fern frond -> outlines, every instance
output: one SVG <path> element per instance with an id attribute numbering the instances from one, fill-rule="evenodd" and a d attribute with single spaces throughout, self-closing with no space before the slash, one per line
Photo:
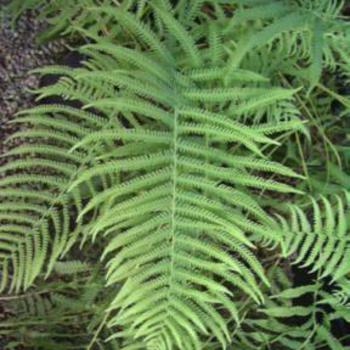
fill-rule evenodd
<path id="1" fill-rule="evenodd" d="M 107 284 L 122 283 L 121 289 L 109 308 L 113 314 L 108 325 L 112 327 L 118 325 L 132 337 L 146 341 L 148 346 L 164 344 L 165 341 L 195 349 L 200 347 L 200 337 L 208 332 L 201 326 L 206 324 L 224 346 L 228 341 L 228 333 L 224 319 L 208 300 L 217 299 L 219 305 L 239 317 L 227 289 L 213 277 L 221 278 L 259 302 L 263 299 L 257 280 L 268 284 L 263 268 L 250 250 L 254 245 L 248 236 L 278 241 L 281 237 L 264 226 L 270 219 L 242 188 L 254 187 L 285 192 L 294 192 L 290 186 L 249 174 L 245 169 L 278 172 L 286 176 L 297 175 L 282 166 L 260 160 L 257 143 L 275 143 L 267 134 L 283 129 L 283 126 L 249 127 L 233 121 L 224 114 L 215 114 L 209 109 L 198 109 L 197 103 L 219 102 L 234 98 L 254 98 L 261 89 L 229 88 L 222 90 L 189 89 L 186 80 L 179 80 L 174 66 L 166 73 L 174 76 L 163 83 L 155 82 L 155 72 L 148 69 L 141 75 L 133 73 L 135 81 L 152 81 L 152 94 L 135 87 L 128 90 L 128 99 L 101 99 L 89 105 L 109 113 L 131 111 L 142 117 L 145 124 L 142 128 L 120 128 L 88 134 L 71 150 L 88 149 L 94 144 L 114 144 L 121 141 L 121 148 L 98 158 L 100 163 L 83 171 L 69 189 L 73 190 L 100 176 L 107 178 L 120 174 L 122 182 L 113 184 L 93 197 L 78 218 L 85 221 L 90 212 L 98 210 L 99 214 L 89 225 L 87 232 L 95 241 L 102 233 L 110 238 L 102 259 L 108 259 Z M 231 156 L 226 146 L 233 141 L 240 147 L 246 144 L 252 153 L 258 153 L 258 157 Z M 120 75 L 114 79 L 105 71 L 93 73 L 118 87 L 126 87 L 127 75 Z M 212 148 L 204 147 L 203 141 L 207 134 L 221 146 Z M 153 119 L 163 115 L 162 129 L 154 128 Z M 240 209 L 251 213 L 255 221 L 242 217 Z M 184 298 L 188 301 L 185 307 L 172 301 Z M 169 98 L 164 95 L 164 83 L 169 93 Z M 129 96 L 135 96 L 136 103 L 130 103 Z M 179 31 L 177 40 L 186 40 Z M 160 15 L 169 27 L 174 25 Z M 134 145 L 136 154 L 130 153 Z M 94 52 L 94 44 L 88 48 Z M 140 58 L 146 53 L 138 52 Z M 183 344 L 179 339 L 187 339 Z"/>
<path id="2" fill-rule="evenodd" d="M 284 237 L 273 217 L 259 205 L 257 190 L 263 197 L 266 190 L 292 194 L 302 192 L 284 180 L 301 177 L 283 164 L 270 161 L 264 151 L 268 147 L 279 147 L 273 134 L 300 129 L 303 125 L 297 115 L 282 122 L 271 122 L 265 111 L 283 102 L 293 104 L 297 89 L 287 89 L 267 78 L 259 71 L 240 66 L 249 49 L 269 45 L 276 37 L 293 28 L 305 25 L 305 15 L 293 12 L 268 25 L 246 42 L 240 41 L 228 65 L 222 62 L 227 59 L 225 37 L 218 31 L 227 21 L 218 19 L 208 31 L 206 24 L 210 16 L 201 10 L 203 1 L 181 2 L 173 10 L 167 0 L 134 4 L 128 0 L 110 14 L 111 5 L 99 8 L 92 6 L 91 13 L 100 16 L 113 25 L 111 36 L 118 34 L 118 40 L 99 39 L 98 27 L 92 29 L 90 37 L 97 39 L 80 50 L 88 58 L 82 67 L 74 69 L 59 67 L 41 69 L 41 73 L 57 73 L 61 76 L 57 83 L 37 89 L 38 99 L 54 95 L 80 102 L 82 109 L 57 105 L 36 107 L 18 116 L 17 122 L 30 125 L 29 129 L 14 134 L 10 140 L 22 139 L 26 144 L 11 150 L 8 155 L 20 158 L 0 168 L 7 175 L 0 179 L 0 197 L 5 199 L 0 207 L 0 261 L 4 270 L 0 287 L 17 291 L 30 286 L 46 265 L 46 273 L 64 268 L 56 261 L 69 250 L 79 236 L 102 247 L 101 259 L 106 264 L 105 283 L 114 292 L 105 321 L 113 333 L 112 340 L 122 336 L 125 348 L 200 350 L 206 346 L 205 340 L 212 334 L 223 349 L 232 341 L 229 329 L 230 317 L 238 324 L 241 318 L 240 307 L 243 299 L 261 304 L 265 301 L 265 289 L 271 286 L 264 267 L 256 255 L 257 248 L 269 241 L 270 245 L 285 244 L 288 251 L 299 249 L 302 239 L 284 243 Z M 310 309 L 300 307 L 290 311 L 286 306 L 275 306 L 263 311 L 272 317 L 279 311 L 284 315 L 304 315 Z M 305 217 L 296 208 L 293 212 L 293 230 L 307 228 Z M 333 212 L 329 208 L 323 225 L 328 233 L 337 226 L 331 220 Z M 262 122 L 243 122 L 243 117 L 256 114 L 261 110 Z M 68 270 L 80 271 L 84 266 L 72 264 Z M 343 264 L 337 276 L 342 276 L 347 267 Z M 345 230 L 342 218 L 339 233 Z M 199 23 L 189 24 L 191 17 Z M 319 255 L 311 254 L 313 262 Z M 209 61 L 211 66 L 200 67 Z M 284 221 L 283 230 L 289 225 Z"/>
<path id="3" fill-rule="evenodd" d="M 72 224 L 72 219 L 68 214 L 74 207 L 78 209 L 81 202 L 81 193 L 76 190 L 71 198 L 67 191 L 70 183 L 79 172 L 80 167 L 89 159 L 85 153 L 78 152 L 67 155 L 67 147 L 76 143 L 78 138 L 98 129 L 96 123 L 98 117 L 63 106 L 41 106 L 21 113 L 16 122 L 30 123 L 34 126 L 29 131 L 20 131 L 9 139 L 20 138 L 31 139 L 33 143 L 12 148 L 5 157 L 16 156 L 20 158 L 2 166 L 0 172 L 8 175 L 0 180 L 1 194 L 7 200 L 3 200 L 0 209 L 0 215 L 2 224 L 8 233 L 12 232 L 14 238 L 23 236 L 21 240 L 14 239 L 11 244 L 7 246 L 9 252 L 3 260 L 5 264 L 10 264 L 14 272 L 13 281 L 9 288 L 18 292 L 23 288 L 27 289 L 44 267 L 45 261 L 50 257 L 47 267 L 49 273 L 58 257 L 64 250 L 70 238 L 68 230 Z M 63 116 L 73 111 L 73 115 L 78 116 L 75 122 L 65 120 Z M 11 223 L 25 223 L 25 231 L 18 231 L 17 227 L 11 225 Z M 62 113 L 60 118 L 53 118 L 49 113 Z M 83 116 L 86 126 L 78 125 L 81 120 L 79 116 Z M 5 232 L 1 242 L 7 242 Z M 4 281 L 1 289 L 6 288 Z M 26 201 L 21 204 L 20 199 Z"/>
<path id="4" fill-rule="evenodd" d="M 309 267 L 312 272 L 318 271 L 321 278 L 332 275 L 332 280 L 336 281 L 350 272 L 347 256 L 348 250 L 348 239 L 347 235 L 348 225 L 346 217 L 347 204 L 338 196 L 335 197 L 337 205 L 334 207 L 328 199 L 322 197 L 323 211 L 317 202 L 313 198 L 313 225 L 310 224 L 306 215 L 299 207 L 291 207 L 293 222 L 294 222 L 286 232 L 287 237 L 294 237 L 286 240 L 287 255 L 296 254 L 297 257 L 295 261 L 297 264 L 303 262 L 303 267 Z M 322 212 L 325 212 L 324 217 L 322 217 Z"/>

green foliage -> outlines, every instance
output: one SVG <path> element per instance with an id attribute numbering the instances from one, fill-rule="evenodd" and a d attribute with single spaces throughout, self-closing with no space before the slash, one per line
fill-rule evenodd
<path id="1" fill-rule="evenodd" d="M 253 1 L 249 0 L 223 1 L 96 1 L 73 1 L 66 7 L 59 2 L 12 2 L 8 8 L 18 14 L 27 8 L 40 8 L 51 23 L 51 33 L 80 34 L 86 42 L 78 47 L 85 60 L 79 68 L 54 66 L 37 69 L 36 74 L 58 74 L 57 83 L 36 89 L 38 105 L 19 113 L 14 123 L 24 126 L 7 141 L 17 143 L 5 156 L 6 162 L 0 169 L 0 291 L 11 294 L 11 315 L 17 312 L 19 320 L 3 320 L 4 335 L 11 340 L 9 350 L 25 346 L 37 349 L 63 348 L 176 350 L 209 349 L 346 349 L 346 340 L 333 335 L 334 322 L 350 323 L 349 204 L 347 124 L 349 102 L 335 76 L 349 77 L 349 27 L 342 15 L 343 4 L 338 1 Z M 308 280 L 301 286 L 293 282 L 294 266 L 305 269 Z M 84 321 L 75 329 L 69 330 L 71 323 L 61 325 L 68 312 L 73 325 L 80 316 Z M 67 331 L 74 339 L 65 343 L 59 340 Z M 63 100 L 53 105 L 46 102 L 57 95 Z M 12 330 L 19 325 L 19 336 Z"/>
<path id="2" fill-rule="evenodd" d="M 110 291 L 104 288 L 103 280 L 98 272 L 98 267 L 94 268 L 79 261 L 58 262 L 53 269 L 58 273 L 53 273 L 50 281 L 44 280 L 41 275 L 37 281 L 36 290 L 29 293 L 10 296 L 1 298 L 6 304 L 7 317 L 0 322 L 0 338 L 5 337 L 8 341 L 3 349 L 15 349 L 19 347 L 23 349 L 86 349 L 93 344 L 93 336 L 98 330 L 99 325 L 103 320 L 103 312 L 107 305 L 110 298 Z M 105 349 L 118 349 L 117 344 L 110 343 Z M 109 335 L 108 331 L 105 336 Z"/>
<path id="3" fill-rule="evenodd" d="M 290 282 L 285 280 L 284 272 L 279 269 L 275 269 L 270 276 L 275 282 L 273 288 L 275 292 L 266 303 L 265 308 L 257 315 L 252 312 L 248 313 L 245 323 L 247 328 L 238 333 L 234 343 L 242 349 L 265 349 L 267 345 L 272 348 L 297 350 L 298 349 L 348 349 L 332 334 L 331 327 L 332 321 L 340 324 L 342 319 L 348 319 L 349 315 L 349 307 L 334 293 L 326 292 L 323 287 L 322 283 L 316 281 L 311 284 L 298 287 L 291 287 Z"/>
<path id="4" fill-rule="evenodd" d="M 286 228 L 285 237 L 285 256 L 296 255 L 295 264 L 302 263 L 302 267 L 311 267 L 310 272 L 318 272 L 321 279 L 331 275 L 333 282 L 339 280 L 350 272 L 350 267 L 348 259 L 349 247 L 349 239 L 348 235 L 350 214 L 346 209 L 347 204 L 338 196 L 335 197 L 336 203 L 334 206 L 327 198 L 321 197 L 323 208 L 312 198 L 313 212 L 312 224 L 310 224 L 306 214 L 300 208 L 296 207 L 291 207 L 291 223 L 290 227 Z M 321 214 L 324 213 L 324 219 Z"/>

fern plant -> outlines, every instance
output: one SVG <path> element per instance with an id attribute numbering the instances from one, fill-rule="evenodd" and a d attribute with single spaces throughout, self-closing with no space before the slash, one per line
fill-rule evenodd
<path id="1" fill-rule="evenodd" d="M 311 114 L 340 100 L 344 110 L 348 108 L 347 98 L 326 89 L 323 84 L 324 76 L 337 70 L 348 72 L 347 24 L 340 16 L 343 3 L 336 1 L 186 1 L 111 1 L 97 2 L 84 0 L 70 3 L 82 16 L 53 16 L 61 12 L 50 2 L 38 4 L 51 13 L 59 31 L 64 27 L 66 33 L 79 32 L 86 41 L 78 50 L 86 59 L 80 68 L 54 66 L 37 69 L 37 74 L 56 74 L 61 77 L 55 84 L 35 89 L 38 105 L 18 114 L 14 122 L 25 126 L 7 141 L 19 143 L 5 155 L 8 161 L 0 170 L 0 223 L 1 293 L 30 294 L 43 275 L 50 281 L 63 258 L 74 258 L 78 249 L 89 258 L 101 260 L 106 269 L 98 275 L 107 285 L 99 291 L 107 294 L 97 315 L 97 322 L 86 331 L 93 341 L 87 350 L 99 345 L 98 336 L 107 336 L 112 349 L 146 349 L 150 350 L 252 348 L 267 349 L 274 346 L 290 349 L 342 349 L 343 343 L 332 336 L 331 325 L 337 317 L 349 321 L 348 203 L 342 194 L 309 203 L 303 194 L 313 180 L 303 153 L 310 140 L 316 139 L 314 129 L 327 141 L 327 136 Z M 294 286 L 286 269 L 275 268 L 282 260 L 302 266 L 318 276 L 304 286 Z M 303 325 L 298 332 L 283 319 L 305 317 Z M 72 313 L 81 311 L 77 294 L 74 300 L 62 299 L 67 306 L 73 301 Z M 314 295 L 311 306 L 299 305 L 297 298 Z M 39 103 L 57 95 L 63 100 L 60 104 Z M 329 307 L 333 311 L 319 323 L 318 315 Z M 92 242 L 95 252 L 86 249 Z"/>
<path id="2" fill-rule="evenodd" d="M 150 46 L 150 52 L 104 43 L 88 45 L 82 48 L 85 55 L 92 57 L 84 68 L 71 71 L 54 86 L 39 91 L 41 97 L 59 93 L 76 98 L 100 112 L 101 116 L 63 106 L 41 106 L 25 112 L 17 121 L 35 124 L 35 129 L 20 132 L 12 137 L 29 137 L 38 141 L 40 146 L 26 146 L 15 149 L 10 155 L 33 151 L 39 156 L 9 163 L 1 170 L 17 172 L 2 179 L 3 196 L 24 191 L 12 188 L 22 183 L 26 188 L 29 183 L 46 185 L 49 203 L 50 207 L 39 205 L 33 186 L 28 194 L 34 203 L 14 206 L 11 200 L 3 205 L 4 218 L 30 227 L 22 240 L 21 230 L 15 241 L 6 242 L 8 250 L 3 259 L 4 269 L 10 263 L 14 271 L 12 290 L 28 287 L 40 271 L 50 248 L 48 272 L 58 256 L 66 251 L 80 232 L 96 239 L 101 233 L 111 238 L 102 257 L 109 257 L 107 276 L 108 284 L 123 282 L 123 286 L 109 308 L 119 310 L 110 320 L 109 326 L 122 325 L 124 337 L 147 343 L 147 347 L 176 345 L 180 348 L 200 348 L 202 334 L 214 333 L 224 346 L 230 340 L 224 319 L 215 306 L 226 308 L 239 320 L 231 292 L 218 281 L 221 279 L 250 294 L 260 303 L 262 297 L 257 284 L 257 277 L 267 283 L 262 267 L 251 251 L 255 241 L 280 239 L 271 230 L 272 220 L 259 206 L 246 188 L 268 189 L 283 192 L 297 192 L 289 186 L 251 174 L 247 171 L 266 171 L 288 176 L 297 176 L 290 169 L 265 159 L 257 145 L 275 143 L 268 135 L 301 125 L 298 121 L 249 127 L 236 122 L 223 110 L 216 112 L 217 106 L 227 104 L 246 109 L 255 99 L 266 94 L 266 88 L 237 86 L 235 81 L 223 87 L 219 77 L 213 82 L 216 86 L 209 90 L 206 80 L 199 84 L 190 75 L 204 60 L 190 32 L 161 6 L 154 6 L 154 14 L 167 32 L 162 40 L 148 27 L 130 14 L 124 14 L 130 21 L 129 30 L 143 28 L 143 35 L 138 38 Z M 78 213 L 78 224 L 71 235 L 67 233 L 71 223 L 67 213 L 74 210 Z M 295 91 L 277 87 L 271 89 L 278 98 L 290 98 Z M 171 52 L 169 47 L 175 39 L 182 50 Z M 50 175 L 37 174 L 38 166 L 47 168 Z M 30 216 L 35 202 L 37 206 L 38 220 Z M 55 230 L 50 239 L 49 225 Z M 17 174 L 24 167 L 27 174 Z M 130 295 L 130 291 L 136 289 L 140 292 Z M 100 61 L 108 63 L 100 68 Z"/>

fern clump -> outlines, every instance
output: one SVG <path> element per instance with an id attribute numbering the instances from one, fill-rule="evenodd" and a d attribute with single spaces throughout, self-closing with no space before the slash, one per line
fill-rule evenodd
<path id="1" fill-rule="evenodd" d="M 79 249 L 96 271 L 90 279 L 98 282 L 96 320 L 86 331 L 93 333 L 87 349 L 92 349 L 99 337 L 107 339 L 113 349 L 225 349 L 232 345 L 244 349 L 277 345 L 290 349 L 320 349 L 326 344 L 333 349 L 342 349 L 342 343 L 331 334 L 331 322 L 340 317 L 348 320 L 349 235 L 348 196 L 343 187 L 333 198 L 305 196 L 313 180 L 303 153 L 307 143 L 314 138 L 314 128 L 325 137 L 323 126 L 317 125 L 311 111 L 321 110 L 317 97 L 321 88 L 347 108 L 347 99 L 323 87 L 324 75 L 347 67 L 347 23 L 341 19 L 342 4 L 335 1 L 233 1 L 229 3 L 209 1 L 171 2 L 86 2 L 84 21 L 76 20 L 67 32 L 79 32 L 87 40 L 77 49 L 86 59 L 79 68 L 53 66 L 36 69 L 37 74 L 58 74 L 57 83 L 36 89 L 38 106 L 18 113 L 15 122 L 30 126 L 11 136 L 8 141 L 21 140 L 22 145 L 12 148 L 5 156 L 9 160 L 1 169 L 0 198 L 1 293 L 30 293 L 36 282 L 60 272 L 91 274 L 85 263 L 63 264 L 60 260 L 75 257 Z M 318 277 L 303 286 L 294 286 L 287 269 L 276 266 L 283 260 L 288 266 L 299 265 Z M 306 317 L 301 330 L 296 332 L 283 318 Z M 320 325 L 317 316 L 326 306 L 335 310 Z M 313 306 L 298 305 L 298 298 L 312 294 Z M 81 299 L 76 295 L 71 307 L 72 312 L 82 313 Z M 60 95 L 62 104 L 41 104 L 41 100 Z M 59 295 L 55 302 L 71 303 Z"/>

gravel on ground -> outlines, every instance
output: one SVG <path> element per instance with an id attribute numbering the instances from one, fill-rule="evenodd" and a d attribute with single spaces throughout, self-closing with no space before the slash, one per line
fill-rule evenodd
<path id="1" fill-rule="evenodd" d="M 6 138 L 18 129 L 17 125 L 8 123 L 18 111 L 33 105 L 34 99 L 33 95 L 27 90 L 35 88 L 39 85 L 39 77 L 29 72 L 33 69 L 57 62 L 67 50 L 63 40 L 60 39 L 44 45 L 39 45 L 36 40 L 37 35 L 45 28 L 45 24 L 41 21 L 37 19 L 38 15 L 29 10 L 19 18 L 14 25 L 6 14 L 0 17 L 0 155 L 4 154 L 9 146 L 5 142 Z M 5 0 L 0 0 L 0 13 L 1 7 L 5 5 Z M 0 165 L 3 161 L 0 157 Z"/>

